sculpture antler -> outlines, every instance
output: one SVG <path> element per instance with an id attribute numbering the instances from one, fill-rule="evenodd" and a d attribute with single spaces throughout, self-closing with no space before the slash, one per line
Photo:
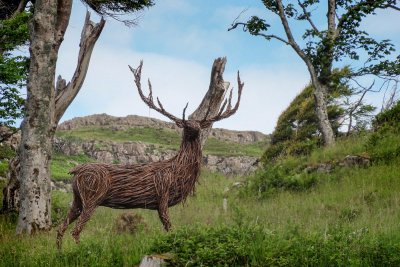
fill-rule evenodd
<path id="1" fill-rule="evenodd" d="M 148 82 L 149 92 L 149 93 L 148 97 L 145 96 L 142 90 L 141 85 L 141 72 L 143 64 L 143 61 L 141 60 L 139 65 L 137 69 L 132 68 L 130 65 L 128 65 L 135 78 L 135 83 L 137 87 L 139 94 L 141 98 L 146 104 L 146 105 L 167 117 L 173 121 L 179 126 L 182 126 L 184 121 L 185 121 L 185 113 L 188 105 L 187 103 L 183 111 L 183 119 L 180 119 L 176 117 L 170 113 L 165 110 L 163 106 L 158 97 L 157 96 L 157 100 L 158 106 L 154 103 L 152 93 L 152 86 L 149 78 Z"/>
<path id="2" fill-rule="evenodd" d="M 143 64 L 143 61 L 141 61 L 137 69 L 133 69 L 130 65 L 129 67 L 135 78 L 135 83 L 137 87 L 140 96 L 143 101 L 151 108 L 164 115 L 176 123 L 179 127 L 183 127 L 185 120 L 185 113 L 188 105 L 187 103 L 183 111 L 183 119 L 179 119 L 165 110 L 162 104 L 157 96 L 157 100 L 158 106 L 154 103 L 152 93 L 152 86 L 150 80 L 148 80 L 149 92 L 148 98 L 144 95 L 141 86 L 141 72 Z M 238 71 L 237 75 L 238 87 L 238 98 L 236 104 L 232 109 L 232 102 L 231 104 L 232 96 L 232 88 L 231 90 L 228 99 L 225 100 L 220 109 L 217 115 L 210 118 L 207 118 L 210 112 L 211 105 L 208 109 L 204 118 L 200 121 L 199 121 L 203 128 L 207 127 L 212 123 L 229 117 L 234 114 L 237 110 L 239 106 L 241 98 L 242 90 L 244 85 L 241 81 L 240 76 Z"/>

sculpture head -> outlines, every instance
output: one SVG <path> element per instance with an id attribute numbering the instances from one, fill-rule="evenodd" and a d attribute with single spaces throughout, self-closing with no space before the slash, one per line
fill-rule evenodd
<path id="1" fill-rule="evenodd" d="M 166 117 L 173 121 L 179 128 L 183 128 L 184 133 L 184 137 L 192 139 L 198 138 L 202 129 L 209 128 L 215 122 L 229 117 L 234 114 L 238 109 L 241 97 L 242 90 L 244 84 L 240 81 L 239 72 L 238 75 L 238 98 L 236 104 L 232 109 L 231 98 L 232 100 L 232 90 L 230 91 L 229 98 L 225 100 L 220 109 L 218 113 L 214 116 L 209 117 L 210 107 L 208 109 L 203 119 L 199 120 L 187 119 L 185 117 L 185 113 L 188 105 L 187 103 L 183 110 L 182 119 L 180 119 L 165 110 L 162 104 L 158 98 L 157 99 L 158 106 L 154 103 L 152 93 L 152 86 L 149 79 L 148 81 L 149 91 L 149 95 L 146 97 L 143 93 L 141 86 L 141 72 L 143 64 L 143 61 L 141 61 L 139 66 L 137 69 L 133 69 L 130 65 L 129 67 L 134 75 L 135 79 L 135 83 L 137 87 L 139 94 L 141 98 L 149 108 L 155 110 Z"/>

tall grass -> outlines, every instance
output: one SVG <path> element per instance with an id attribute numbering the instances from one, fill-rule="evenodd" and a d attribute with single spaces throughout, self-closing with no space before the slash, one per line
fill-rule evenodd
<path id="1" fill-rule="evenodd" d="M 375 153 L 379 151 L 378 155 L 392 155 L 386 159 L 375 161 L 371 167 L 337 168 L 330 173 L 302 173 L 299 179 L 308 179 L 311 174 L 316 182 L 312 186 L 298 189 L 283 186 L 260 198 L 258 190 L 247 190 L 252 177 L 229 177 L 203 170 L 195 196 L 190 197 L 185 204 L 172 207 L 170 211 L 173 228 L 172 233 L 164 233 L 156 211 L 142 210 L 132 211 L 142 217 L 145 225 L 132 234 L 117 232 L 116 221 L 123 211 L 100 207 L 82 232 L 80 245 L 76 245 L 67 233 L 65 237 L 63 249 L 59 252 L 55 248 L 56 229 L 31 236 L 15 237 L 15 216 L 0 215 L 0 266 L 134 266 L 145 253 L 172 253 L 172 261 L 179 266 L 315 266 L 400 266 L 400 178 L 399 173 L 400 157 L 388 151 L 394 147 L 382 148 L 379 144 L 393 142 L 388 140 L 378 140 L 376 144 L 365 145 L 370 138 L 358 139 L 339 141 L 335 149 L 315 151 L 310 158 L 288 158 L 277 163 L 278 172 L 280 166 L 288 170 L 280 176 L 293 175 L 305 165 L 338 160 L 349 154 Z M 72 199 L 71 193 L 53 192 L 53 220 L 58 223 L 65 214 Z M 223 208 L 224 198 L 228 209 Z M 396 136 L 387 135 L 395 141 Z"/>

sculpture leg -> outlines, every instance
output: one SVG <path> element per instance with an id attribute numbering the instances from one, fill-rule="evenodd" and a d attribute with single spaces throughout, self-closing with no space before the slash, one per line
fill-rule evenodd
<path id="1" fill-rule="evenodd" d="M 163 197 L 165 198 L 161 198 L 160 201 L 158 211 L 159 217 L 164 226 L 165 230 L 168 231 L 171 229 L 171 224 L 169 216 L 168 207 L 168 197 Z"/>
<path id="2" fill-rule="evenodd" d="M 97 206 L 94 207 L 86 208 L 83 209 L 79 218 L 75 226 L 73 232 L 72 230 L 72 235 L 75 240 L 76 243 L 78 244 L 80 241 L 80 234 L 84 226 L 90 218 L 94 211 Z"/>
<path id="3" fill-rule="evenodd" d="M 76 198 L 75 197 L 71 208 L 67 216 L 64 221 L 59 227 L 58 231 L 57 232 L 57 238 L 56 242 L 58 250 L 59 249 L 61 249 L 63 236 L 65 232 L 69 225 L 77 219 L 81 213 L 82 206 L 80 200 Z"/>

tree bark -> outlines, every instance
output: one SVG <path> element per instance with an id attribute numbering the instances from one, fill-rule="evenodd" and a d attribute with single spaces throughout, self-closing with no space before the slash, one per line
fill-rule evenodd
<path id="1" fill-rule="evenodd" d="M 57 56 L 57 51 L 55 48 L 55 27 L 57 20 L 57 1 L 37 1 L 35 7 L 35 11 L 30 27 L 31 44 L 30 49 L 31 60 L 27 88 L 26 114 L 21 126 L 22 133 L 20 151 L 21 168 L 20 179 L 20 193 L 21 197 L 20 210 L 16 232 L 20 234 L 25 232 L 29 234 L 41 230 L 45 230 L 49 229 L 51 225 L 50 172 L 50 164 L 52 149 L 52 136 L 56 127 L 53 117 L 54 109 L 54 78 Z"/>
<path id="2" fill-rule="evenodd" d="M 318 76 L 313 64 L 310 59 L 299 46 L 294 39 L 292 32 L 286 17 L 284 8 L 281 0 L 277 0 L 277 4 L 280 18 L 290 45 L 304 62 L 306 64 L 310 74 L 312 83 L 314 87 L 314 96 L 316 107 L 315 109 L 318 120 L 319 129 L 320 129 L 325 146 L 332 146 L 335 142 L 335 136 L 328 117 L 326 96 L 328 92 L 324 82 L 324 85 Z M 334 9 L 335 0 L 329 0 L 328 23 L 329 33 L 331 38 L 330 43 L 335 38 L 335 34 L 334 30 L 335 26 L 335 14 Z M 328 60 L 329 62 L 323 66 L 322 75 L 324 80 L 330 75 L 332 66 L 332 57 L 329 55 Z"/>
<path id="3" fill-rule="evenodd" d="M 91 23 L 88 14 L 81 38 L 81 48 L 78 63 L 78 74 L 73 78 L 71 86 L 55 90 L 55 71 L 59 48 L 63 40 L 66 29 L 68 25 L 72 6 L 72 0 L 36 0 L 33 17 L 30 27 L 31 44 L 30 49 L 31 58 L 27 88 L 26 113 L 21 126 L 22 135 L 19 155 L 21 163 L 20 182 L 20 210 L 16 232 L 19 234 L 26 233 L 30 234 L 40 230 L 48 230 L 51 226 L 50 166 L 52 151 L 52 142 L 58 121 L 81 87 L 87 70 L 92 49 L 99 36 L 104 25 L 104 19 L 98 24 Z M 72 96 L 62 102 L 63 106 L 56 105 L 56 96 L 60 96 L 61 92 L 68 92 L 76 89 Z M 66 81 L 57 83 L 60 87 Z M 76 81 L 75 77 L 79 77 L 79 82 Z"/>
<path id="4" fill-rule="evenodd" d="M 313 83 L 314 87 L 314 92 L 313 92 L 316 105 L 315 104 L 315 109 L 317 116 L 318 120 L 319 128 L 321 132 L 325 146 L 331 146 L 335 144 L 335 136 L 330 122 L 329 119 L 327 111 L 326 96 L 326 90 L 318 81 L 317 83 Z"/>
<path id="5" fill-rule="evenodd" d="M 194 119 L 199 120 L 204 119 L 209 109 L 208 116 L 211 117 L 217 115 L 226 93 L 229 87 L 229 82 L 225 82 L 223 79 L 223 74 L 227 60 L 224 57 L 215 59 L 212 68 L 209 88 L 207 92 L 202 101 L 198 107 L 189 117 L 189 119 Z M 202 130 L 201 137 L 201 143 L 203 147 L 211 130 L 212 124 L 209 128 Z"/>

